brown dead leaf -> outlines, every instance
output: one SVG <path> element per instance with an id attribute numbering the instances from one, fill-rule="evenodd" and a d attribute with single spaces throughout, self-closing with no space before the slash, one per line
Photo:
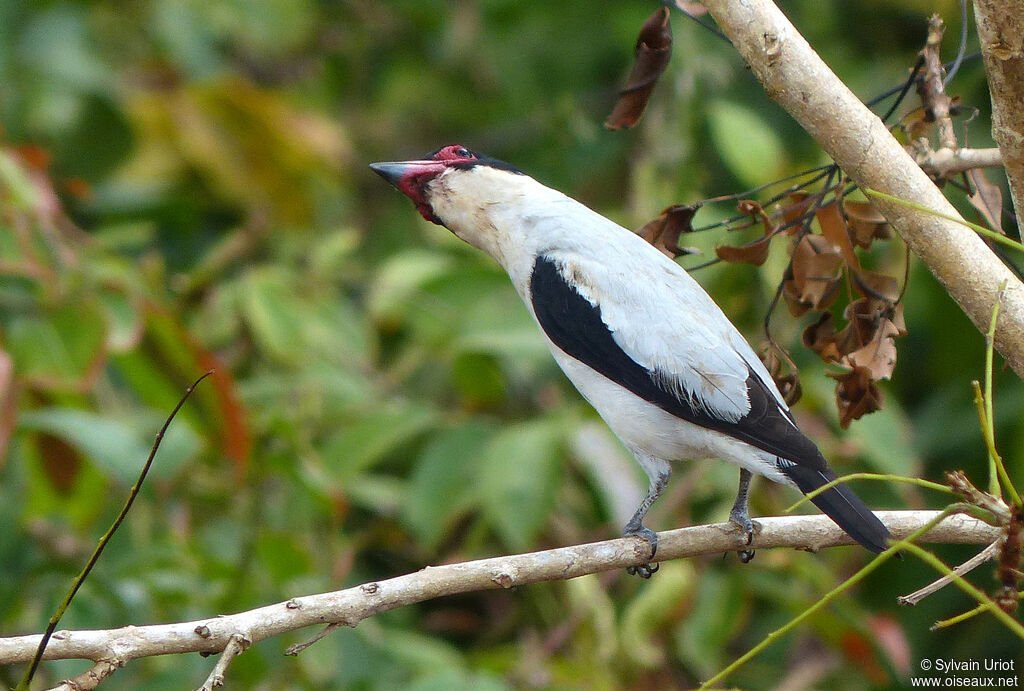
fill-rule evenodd
<path id="1" fill-rule="evenodd" d="M 838 203 L 833 202 L 816 210 L 815 216 L 823 235 L 838 251 L 850 268 L 855 270 L 860 268 L 859 260 L 854 251 L 850 230 L 847 225 Z"/>
<path id="2" fill-rule="evenodd" d="M 783 362 L 776 348 L 767 343 L 761 346 L 759 356 L 772 378 L 787 405 L 793 405 L 798 402 L 802 394 L 802 389 L 799 377 L 799 373 L 791 361 Z"/>
<path id="3" fill-rule="evenodd" d="M 715 248 L 716 256 L 721 260 L 732 263 L 745 263 L 760 267 L 766 260 L 769 253 L 772 236 L 768 235 L 745 245 L 739 246 L 724 245 Z"/>
<path id="4" fill-rule="evenodd" d="M 853 281 L 858 290 L 866 297 L 881 301 L 893 305 L 900 299 L 900 291 L 899 282 L 893 277 L 886 274 L 861 269 L 853 272 Z"/>
<path id="5" fill-rule="evenodd" d="M 846 306 L 842 316 L 847 320 L 848 324 L 837 336 L 836 343 L 840 353 L 845 356 L 858 350 L 872 342 L 881 322 L 885 317 L 886 305 L 880 301 L 869 298 L 859 298 Z"/>
<path id="6" fill-rule="evenodd" d="M 802 341 L 804 346 L 816 353 L 826 362 L 839 362 L 840 354 L 836 345 L 837 334 L 831 312 L 825 311 L 817 321 L 806 327 L 802 335 Z"/>
<path id="7" fill-rule="evenodd" d="M 891 229 L 885 218 L 873 203 L 856 201 L 843 198 L 843 210 L 855 245 L 868 250 L 873 240 L 877 239 L 882 240 L 892 238 Z"/>
<path id="8" fill-rule="evenodd" d="M 692 248 L 683 248 L 678 245 L 680 234 L 693 232 L 692 222 L 694 217 L 700 205 L 684 205 L 678 204 L 670 206 L 663 210 L 659 216 L 636 231 L 644 239 L 670 257 L 675 257 L 685 254 L 700 254 L 699 250 Z"/>
<path id="9" fill-rule="evenodd" d="M 792 235 L 797 234 L 802 226 L 800 221 L 807 212 L 814 200 L 807 192 L 801 190 L 790 194 L 789 197 L 792 203 L 780 208 L 784 222 L 787 227 L 787 234 Z"/>
<path id="10" fill-rule="evenodd" d="M 967 176 L 974 190 L 967 199 L 982 216 L 990 229 L 1003 234 L 1002 223 L 1002 192 L 998 186 L 989 181 L 982 170 L 976 168 L 967 171 Z"/>
<path id="11" fill-rule="evenodd" d="M 894 338 L 899 335 L 898 329 L 887 319 L 882 318 L 879 322 L 874 334 L 872 340 L 859 349 L 849 354 L 845 359 L 845 363 L 854 368 L 867 370 L 873 380 L 890 379 L 895 367 L 897 354 Z"/>
<path id="12" fill-rule="evenodd" d="M 669 19 L 670 14 L 668 8 L 662 6 L 650 16 L 640 30 L 635 49 L 635 61 L 625 88 L 620 92 L 620 96 L 612 112 L 604 124 L 607 129 L 614 130 L 633 127 L 642 116 L 653 88 L 668 64 L 672 46 L 672 37 Z"/>
<path id="13" fill-rule="evenodd" d="M 795 317 L 801 316 L 809 309 L 827 309 L 834 299 L 840 287 L 841 277 L 839 270 L 844 262 L 832 244 L 822 236 L 814 235 L 805 235 L 797 244 L 793 254 L 791 270 L 784 281 L 783 294 L 791 313 Z"/>
<path id="14" fill-rule="evenodd" d="M 846 430 L 852 421 L 858 419 L 864 415 L 882 409 L 883 399 L 882 393 L 873 380 L 868 370 L 864 368 L 857 368 L 841 373 L 828 373 L 828 376 L 837 380 L 836 393 L 836 402 L 839 413 L 841 427 Z"/>

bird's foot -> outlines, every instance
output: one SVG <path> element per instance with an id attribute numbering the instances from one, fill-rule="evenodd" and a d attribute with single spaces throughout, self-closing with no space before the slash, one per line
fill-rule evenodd
<path id="1" fill-rule="evenodd" d="M 657 551 L 658 541 L 657 535 L 654 531 L 639 523 L 635 524 L 631 521 L 626 527 L 624 531 L 624 537 L 636 537 L 641 539 L 648 543 L 651 547 L 649 559 L 653 559 Z M 647 580 L 658 570 L 660 565 L 657 563 L 645 563 L 643 564 L 627 567 L 627 573 L 630 575 L 636 575 Z"/>
<path id="2" fill-rule="evenodd" d="M 752 544 L 755 532 L 753 523 L 746 511 L 738 510 L 735 506 L 730 513 L 730 522 L 739 527 L 746 537 L 746 545 Z M 737 555 L 742 563 L 748 563 L 755 557 L 755 551 L 750 549 L 737 550 Z"/>

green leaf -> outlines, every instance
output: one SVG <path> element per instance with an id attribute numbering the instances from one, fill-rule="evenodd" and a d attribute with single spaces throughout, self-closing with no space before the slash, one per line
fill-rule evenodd
<path id="1" fill-rule="evenodd" d="M 709 130 L 715 149 L 727 168 L 744 186 L 752 188 L 781 176 L 785 168 L 786 157 L 782 142 L 777 133 L 754 111 L 744 106 L 724 100 L 717 100 L 709 104 Z"/>
<path id="2" fill-rule="evenodd" d="M 303 359 L 303 337 L 305 324 L 302 318 L 300 306 L 281 276 L 267 270 L 253 270 L 247 276 L 241 293 L 242 307 L 246 322 L 260 347 L 277 360 L 287 364 L 300 365 Z"/>
<path id="3" fill-rule="evenodd" d="M 112 477 L 123 483 L 130 484 L 134 482 L 143 466 L 150 450 L 137 430 L 122 421 L 104 417 L 88 411 L 68 408 L 47 408 L 27 412 L 21 416 L 19 422 L 22 429 L 47 432 L 63 440 L 78 449 Z"/>
<path id="4" fill-rule="evenodd" d="M 53 310 L 29 316 L 18 315 L 10 321 L 5 334 L 5 348 L 13 359 L 20 376 L 38 378 L 50 385 L 71 387 L 84 378 L 103 351 L 105 336 L 105 318 L 94 301 L 85 300 L 61 306 Z"/>
<path id="5" fill-rule="evenodd" d="M 561 446 L 563 439 L 559 426 L 550 421 L 518 424 L 501 431 L 485 449 L 477 477 L 483 512 L 495 529 L 512 549 L 523 550 L 531 546 L 545 524 L 553 507 L 562 463 Z"/>
<path id="6" fill-rule="evenodd" d="M 401 516 L 403 522 L 425 547 L 433 548 L 457 516 L 461 514 L 476 497 L 474 486 L 466 480 L 474 476 L 477 464 L 482 463 L 485 446 L 494 432 L 491 426 L 476 422 L 472 422 L 438 433 L 426 447 L 416 461 L 410 477 L 408 492 Z"/>
<path id="7" fill-rule="evenodd" d="M 723 666 L 731 649 L 728 645 L 734 634 L 743 624 L 741 614 L 746 598 L 740 583 L 740 578 L 735 573 L 708 569 L 701 575 L 693 600 L 695 604 L 685 622 L 677 627 L 679 634 L 677 644 L 680 657 L 694 669 L 702 679 L 709 677 Z"/>
<path id="8" fill-rule="evenodd" d="M 347 424 L 329 438 L 323 446 L 322 453 L 335 476 L 342 482 L 371 467 L 397 447 L 405 443 L 435 423 L 436 414 L 428 408 L 409 405 L 397 405 L 392 407 L 373 408 L 366 417 Z"/>

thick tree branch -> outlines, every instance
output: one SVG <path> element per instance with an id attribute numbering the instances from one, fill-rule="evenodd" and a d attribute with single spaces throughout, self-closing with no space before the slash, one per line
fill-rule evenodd
<path id="1" fill-rule="evenodd" d="M 948 216 L 960 217 L 954 208 L 881 122 L 831 71 L 775 5 L 768 0 L 705 0 L 704 4 L 764 86 L 768 96 L 780 103 L 859 186 L 883 192 L 899 199 L 908 200 Z M 893 202 L 876 200 L 876 204 L 911 249 L 923 261 L 978 328 L 986 333 L 995 298 L 1005 280 L 1007 289 L 995 337 L 995 347 L 1020 377 L 1024 378 L 1024 286 L 974 232 L 954 222 Z"/>
<path id="2" fill-rule="evenodd" d="M 238 641 L 254 642 L 311 625 L 336 624 L 352 626 L 377 613 L 447 595 L 579 577 L 647 562 L 648 545 L 634 537 L 536 552 L 426 568 L 418 572 L 329 593 L 306 596 L 240 613 L 188 622 L 122 628 L 110 630 L 57 631 L 50 640 L 43 659 L 88 659 L 100 663 L 89 672 L 101 678 L 134 658 L 191 652 L 220 653 L 230 644 L 236 646 L 224 659 L 224 665 L 243 648 Z M 852 544 L 852 540 L 824 515 L 757 518 L 753 548 L 787 547 L 812 551 L 832 546 Z M 659 561 L 730 552 L 746 546 L 744 536 L 730 523 L 685 528 L 659 533 Z M 1000 537 L 999 529 L 964 514 L 947 517 L 922 539 L 932 543 L 989 544 Z M 878 515 L 898 539 L 906 536 L 938 516 L 936 511 L 880 511 Z M 0 638 L 0 665 L 29 662 L 41 638 L 37 634 Z"/>
<path id="3" fill-rule="evenodd" d="M 992 133 L 1003 154 L 1005 168 L 1018 220 L 1024 212 L 1024 109 L 1020 108 L 1024 100 L 1024 15 L 1019 0 L 974 0 L 975 17 L 992 101 Z"/>

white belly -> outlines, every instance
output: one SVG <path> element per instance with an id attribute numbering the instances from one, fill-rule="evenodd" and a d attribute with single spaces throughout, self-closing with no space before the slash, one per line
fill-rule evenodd
<path id="1" fill-rule="evenodd" d="M 647 454 L 668 461 L 693 460 L 716 458 L 729 461 L 776 482 L 792 486 L 792 482 L 775 467 L 775 456 L 722 433 L 704 428 L 676 417 L 641 398 L 553 346 L 551 351 L 560 367 L 584 397 L 595 409 L 625 446 L 635 453 Z"/>

